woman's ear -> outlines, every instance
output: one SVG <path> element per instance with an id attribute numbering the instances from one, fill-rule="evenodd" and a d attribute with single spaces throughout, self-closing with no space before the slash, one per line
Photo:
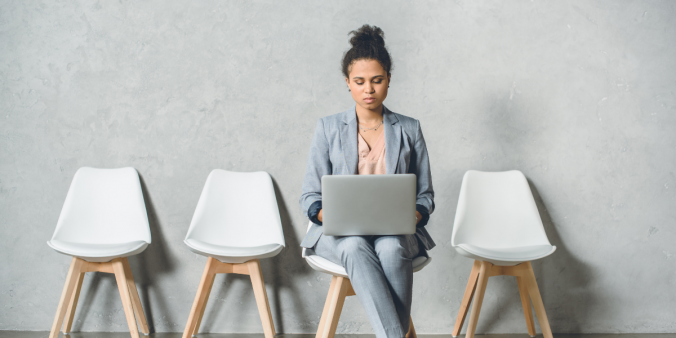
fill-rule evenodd
<path id="1" fill-rule="evenodd" d="M 391 74 L 388 74 L 387 76 L 388 82 L 388 86 L 391 82 Z"/>

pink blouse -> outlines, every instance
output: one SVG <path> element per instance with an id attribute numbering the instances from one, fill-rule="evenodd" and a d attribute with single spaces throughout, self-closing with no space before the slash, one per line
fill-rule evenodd
<path id="1" fill-rule="evenodd" d="M 384 129 L 370 150 L 367 143 L 362 136 L 358 132 L 358 175 L 386 174 L 385 155 L 385 133 Z"/>

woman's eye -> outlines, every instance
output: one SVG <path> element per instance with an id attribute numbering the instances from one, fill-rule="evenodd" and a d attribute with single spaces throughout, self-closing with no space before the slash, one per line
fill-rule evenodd
<path id="1" fill-rule="evenodd" d="M 359 83 L 361 82 L 356 82 L 357 85 L 363 85 L 364 83 L 363 82 Z"/>
<path id="2" fill-rule="evenodd" d="M 379 84 L 383 81 L 381 80 L 377 81 L 374 81 L 374 83 Z"/>

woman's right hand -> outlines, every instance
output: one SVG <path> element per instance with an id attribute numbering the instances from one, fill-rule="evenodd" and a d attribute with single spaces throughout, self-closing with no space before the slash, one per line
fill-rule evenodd
<path id="1" fill-rule="evenodd" d="M 318 212 L 317 219 L 321 222 L 323 222 L 323 209 L 320 209 L 319 214 Z"/>

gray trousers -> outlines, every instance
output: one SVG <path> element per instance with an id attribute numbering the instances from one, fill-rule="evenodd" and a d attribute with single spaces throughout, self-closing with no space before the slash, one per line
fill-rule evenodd
<path id="1" fill-rule="evenodd" d="M 349 277 L 356 294 L 366 311 L 377 338 L 404 338 L 408 330 L 412 300 L 413 271 L 412 264 L 412 259 L 418 256 L 419 247 L 416 235 L 374 236 L 330 236 L 322 235 L 315 247 L 316 254 L 344 267 Z"/>

